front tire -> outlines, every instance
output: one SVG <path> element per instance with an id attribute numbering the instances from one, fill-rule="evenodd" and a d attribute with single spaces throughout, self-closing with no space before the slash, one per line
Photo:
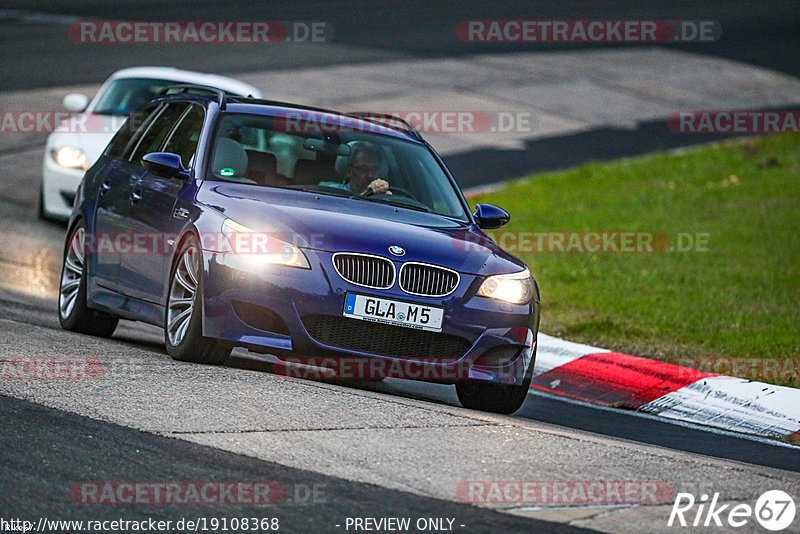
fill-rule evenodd
<path id="1" fill-rule="evenodd" d="M 521 385 L 509 385 L 473 380 L 462 381 L 456 383 L 456 392 L 462 406 L 466 408 L 503 414 L 511 414 L 517 411 L 525 401 L 530 385 L 531 378 L 527 378 Z"/>
<path id="2" fill-rule="evenodd" d="M 118 318 L 102 312 L 90 309 L 86 304 L 87 280 L 85 273 L 86 258 L 85 241 L 85 228 L 80 223 L 69 235 L 63 261 L 61 280 L 59 290 L 59 322 L 62 328 L 66 330 L 101 337 L 110 337 L 115 330 L 118 323 Z"/>
<path id="3" fill-rule="evenodd" d="M 201 262 L 202 255 L 196 238 L 191 235 L 184 240 L 175 259 L 171 270 L 164 329 L 166 352 L 175 360 L 209 364 L 224 364 L 233 349 L 229 344 L 202 336 L 202 294 L 203 284 Z"/>

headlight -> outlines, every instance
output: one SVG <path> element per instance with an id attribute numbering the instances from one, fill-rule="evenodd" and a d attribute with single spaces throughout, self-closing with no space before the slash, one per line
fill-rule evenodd
<path id="1" fill-rule="evenodd" d="M 528 269 L 516 273 L 492 276 L 488 277 L 483 283 L 477 293 L 480 296 L 496 299 L 515 304 L 526 304 L 531 301 L 535 293 L 535 285 Z"/>
<path id="2" fill-rule="evenodd" d="M 298 247 L 265 233 L 253 230 L 230 219 L 226 219 L 222 226 L 222 232 L 230 243 L 231 251 L 247 261 L 258 264 L 277 264 L 299 268 L 310 269 L 310 265 L 304 254 Z"/>
<path id="3" fill-rule="evenodd" d="M 89 168 L 88 160 L 85 154 L 82 150 L 67 146 L 59 148 L 58 150 L 51 150 L 51 155 L 53 158 L 60 166 L 70 168 L 77 168 L 85 170 Z"/>

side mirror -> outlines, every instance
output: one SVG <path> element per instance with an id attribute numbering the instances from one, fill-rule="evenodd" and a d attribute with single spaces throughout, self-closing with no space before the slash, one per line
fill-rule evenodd
<path id="1" fill-rule="evenodd" d="M 63 99 L 62 104 L 67 110 L 77 112 L 81 112 L 85 110 L 88 104 L 88 98 L 86 95 L 78 93 L 72 93 L 67 95 Z"/>
<path id="2" fill-rule="evenodd" d="M 483 229 L 493 229 L 501 227 L 508 223 L 510 219 L 510 215 L 504 210 L 496 206 L 488 204 L 477 204 L 473 215 L 479 227 Z"/>
<path id="3" fill-rule="evenodd" d="M 146 170 L 158 176 L 169 178 L 173 178 L 177 177 L 184 178 L 187 170 L 182 165 L 181 157 L 176 154 L 164 152 L 153 152 L 143 156 L 141 162 Z"/>

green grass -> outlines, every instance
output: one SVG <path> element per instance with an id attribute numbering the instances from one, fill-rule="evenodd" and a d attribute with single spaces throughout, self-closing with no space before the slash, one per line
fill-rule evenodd
<path id="1" fill-rule="evenodd" d="M 707 235 L 705 250 L 640 253 L 565 253 L 510 250 L 526 262 L 539 283 L 542 295 L 542 332 L 623 352 L 688 365 L 685 358 L 692 358 L 696 368 L 716 357 L 789 359 L 769 362 L 781 366 L 778 376 L 761 376 L 766 380 L 800 387 L 796 372 L 800 358 L 800 134 L 785 134 L 704 146 L 681 152 L 661 153 L 607 163 L 592 163 L 561 172 L 533 175 L 494 192 L 470 199 L 473 205 L 479 202 L 499 205 L 512 214 L 512 223 L 492 234 L 497 238 L 507 232 L 618 231 L 664 232 L 674 246 L 679 234 Z"/>

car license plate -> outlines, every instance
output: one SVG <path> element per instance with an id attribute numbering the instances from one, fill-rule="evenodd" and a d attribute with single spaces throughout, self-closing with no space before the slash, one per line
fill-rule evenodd
<path id="1" fill-rule="evenodd" d="M 428 306 L 356 294 L 348 293 L 346 297 L 343 316 L 352 318 L 436 332 L 441 332 L 444 312 L 442 308 Z"/>

